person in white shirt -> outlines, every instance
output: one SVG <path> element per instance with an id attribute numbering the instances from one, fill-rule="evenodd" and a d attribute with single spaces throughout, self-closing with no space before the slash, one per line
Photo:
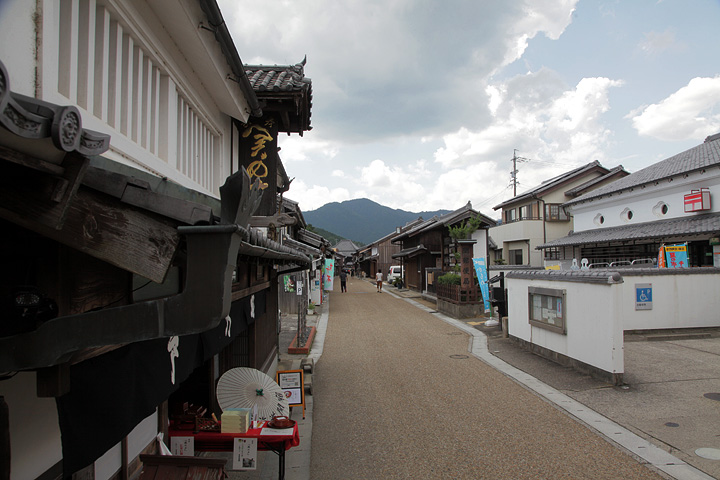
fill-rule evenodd
<path id="1" fill-rule="evenodd" d="M 381 271 L 378 271 L 376 274 L 377 290 L 379 294 L 382 290 L 382 281 L 383 275 Z"/>

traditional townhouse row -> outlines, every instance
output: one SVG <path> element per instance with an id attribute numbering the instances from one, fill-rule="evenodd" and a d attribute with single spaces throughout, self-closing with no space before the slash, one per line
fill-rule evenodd
<path id="1" fill-rule="evenodd" d="M 290 184 L 277 151 L 278 134 L 301 134 L 311 128 L 312 82 L 304 76 L 304 64 L 268 67 L 243 65 L 215 0 L 87 0 L 8 0 L 0 8 L 0 28 L 6 41 L 0 44 L 0 221 L 3 230 L 0 336 L 0 478 L 133 478 L 141 467 L 137 456 L 158 451 L 158 434 L 167 432 L 169 418 L 190 403 L 219 414 L 213 387 L 218 378 L 231 367 L 246 366 L 272 373 L 278 359 L 277 326 L 280 278 L 284 273 L 317 269 L 327 245 L 307 232 L 299 208 L 284 196 Z"/>

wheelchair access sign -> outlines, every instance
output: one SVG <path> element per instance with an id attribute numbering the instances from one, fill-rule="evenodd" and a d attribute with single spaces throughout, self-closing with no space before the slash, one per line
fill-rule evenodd
<path id="1" fill-rule="evenodd" d="M 652 310 L 652 284 L 646 283 L 648 284 L 635 284 L 636 296 L 636 301 L 635 310 Z"/>

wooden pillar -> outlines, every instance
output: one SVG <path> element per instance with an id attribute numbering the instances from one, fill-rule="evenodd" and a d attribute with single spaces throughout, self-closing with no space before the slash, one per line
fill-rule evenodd
<path id="1" fill-rule="evenodd" d="M 0 396 L 0 480 L 10 480 L 10 472 L 11 450 L 9 427 L 9 408 L 3 396 Z"/>

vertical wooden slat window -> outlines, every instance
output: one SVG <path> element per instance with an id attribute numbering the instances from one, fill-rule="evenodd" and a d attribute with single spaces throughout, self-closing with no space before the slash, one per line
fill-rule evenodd
<path id="1" fill-rule="evenodd" d="M 62 0 L 59 9 L 59 28 L 58 51 L 59 55 L 58 88 L 58 92 L 71 100 L 75 100 L 77 88 L 77 61 L 78 47 L 77 49 L 78 37 L 75 32 L 78 22 L 78 6 L 76 1 L 72 0 Z"/>
<path id="2" fill-rule="evenodd" d="M 220 138 L 207 118 L 184 97 L 162 66 L 113 12 L 104 2 L 96 0 L 58 0 L 59 24 L 57 44 L 59 58 L 57 87 L 58 93 L 115 129 L 127 139 L 172 165 L 185 175 L 210 191 L 215 191 L 218 183 L 216 161 Z M 171 140 L 174 133 L 178 139 Z"/>
<path id="3" fill-rule="evenodd" d="M 95 23 L 95 2 L 90 0 L 80 0 L 78 7 L 78 51 L 77 104 L 86 110 L 93 111 L 92 101 L 93 97 L 91 89 L 94 84 L 94 69 L 91 63 L 94 59 Z"/>
<path id="4" fill-rule="evenodd" d="M 110 45 L 110 17 L 107 11 L 101 6 L 97 6 L 95 12 L 91 12 L 95 15 L 95 32 L 94 61 L 93 94 L 93 114 L 97 117 L 108 123 L 108 107 L 110 96 L 110 90 L 112 86 L 109 76 L 110 60 L 111 56 Z"/>
<path id="5" fill-rule="evenodd" d="M 122 73 L 121 84 L 121 124 L 120 131 L 126 136 L 130 137 L 133 112 L 133 107 L 132 98 L 134 97 L 133 90 L 133 67 L 134 63 L 133 59 L 134 43 L 132 39 L 127 33 L 122 33 L 122 60 L 121 69 Z"/>
<path id="6" fill-rule="evenodd" d="M 107 81 L 108 85 L 107 100 L 107 115 L 106 120 L 110 126 L 119 130 L 120 122 L 120 114 L 122 98 L 122 46 L 123 34 L 121 26 L 110 18 L 108 26 L 109 31 L 108 38 L 108 64 Z"/>

